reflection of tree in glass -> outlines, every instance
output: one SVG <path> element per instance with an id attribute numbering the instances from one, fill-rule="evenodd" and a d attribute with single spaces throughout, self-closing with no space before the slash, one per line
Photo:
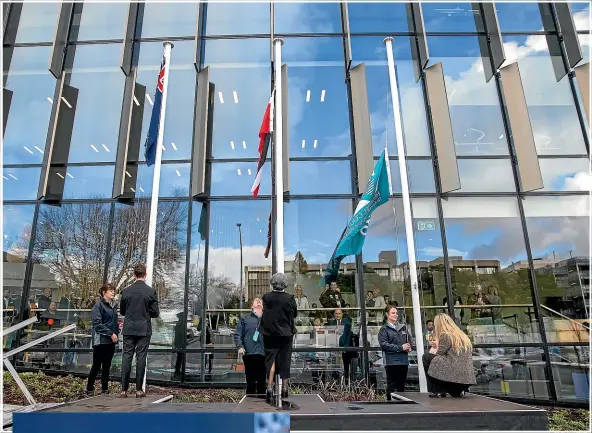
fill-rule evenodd
<path id="1" fill-rule="evenodd" d="M 60 207 L 42 206 L 40 210 L 34 253 L 34 257 L 50 269 L 63 289 L 67 289 L 69 296 L 79 300 L 80 307 L 93 303 L 102 280 L 109 229 L 110 205 L 102 203 L 65 204 Z M 116 205 L 111 232 L 111 241 L 110 256 L 107 261 L 108 271 L 108 280 L 114 284 L 119 292 L 133 281 L 132 267 L 137 263 L 146 261 L 147 240 L 150 208 L 150 201 L 141 201 L 132 206 L 124 205 Z M 187 202 L 160 202 L 158 210 L 158 216 L 153 280 L 160 299 L 166 303 L 172 285 L 176 283 L 175 275 L 183 271 L 187 228 Z"/>
<path id="2" fill-rule="evenodd" d="M 295 255 L 294 261 L 293 261 L 292 265 L 291 272 L 296 279 L 298 275 L 306 275 L 308 272 L 308 266 L 307 262 L 300 251 L 298 251 Z"/>
<path id="3" fill-rule="evenodd" d="M 238 308 L 240 301 L 240 288 L 229 278 L 215 273 L 212 267 L 208 273 L 207 291 L 210 308 Z M 204 268 L 196 264 L 191 264 L 189 270 L 189 284 L 188 288 L 189 310 L 189 314 L 201 315 L 201 305 L 203 292 L 204 272 Z M 182 289 L 178 295 L 174 294 L 171 297 L 171 308 L 176 309 L 183 309 L 183 299 L 184 275 L 182 275 L 183 281 L 176 285 Z"/>

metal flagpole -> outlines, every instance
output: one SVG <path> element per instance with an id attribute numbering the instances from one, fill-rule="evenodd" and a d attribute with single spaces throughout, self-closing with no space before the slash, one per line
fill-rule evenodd
<path id="1" fill-rule="evenodd" d="M 276 206 L 275 233 L 277 272 L 284 273 L 284 210 L 283 165 L 282 108 L 282 75 L 281 71 L 282 61 L 281 53 L 283 42 L 281 38 L 274 39 L 275 56 L 274 60 L 275 72 L 274 80 L 275 84 L 275 119 L 274 132 L 275 139 L 273 144 L 275 161 L 275 184 Z"/>
<path id="2" fill-rule="evenodd" d="M 422 323 L 420 307 L 420 302 L 417 278 L 417 268 L 416 263 L 411 210 L 405 152 L 403 139 L 402 124 L 398 90 L 394 65 L 393 44 L 393 37 L 386 37 L 384 41 L 386 48 L 390 86 L 393 108 L 393 113 L 399 161 L 404 216 L 410 275 L 414 327 L 416 338 L 416 348 L 420 387 L 420 392 L 427 392 L 427 384 L 425 374 L 422 363 L 422 359 L 424 352 Z"/>
<path id="3" fill-rule="evenodd" d="M 155 244 L 158 209 L 158 205 L 160 178 L 162 155 L 167 97 L 168 82 L 170 67 L 170 60 L 171 50 L 174 45 L 169 41 L 163 42 L 164 48 L 164 63 L 165 71 L 164 71 L 162 96 L 156 152 L 151 200 L 147 250 L 146 277 L 146 283 L 151 287 L 153 282 L 153 270 L 155 251 Z M 148 360 L 147 358 L 142 390 L 146 392 L 146 385 L 148 365 Z"/>

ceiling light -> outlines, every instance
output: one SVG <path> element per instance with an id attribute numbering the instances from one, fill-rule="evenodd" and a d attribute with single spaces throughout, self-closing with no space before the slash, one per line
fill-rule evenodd
<path id="1" fill-rule="evenodd" d="M 236 91 L 233 91 L 233 97 L 235 104 L 238 104 L 238 96 Z"/>
<path id="2" fill-rule="evenodd" d="M 125 171 L 127 177 L 131 178 L 131 174 L 127 171 Z"/>
<path id="3" fill-rule="evenodd" d="M 499 139 L 503 139 L 504 135 L 505 134 L 501 134 L 499 137 Z"/>
<path id="4" fill-rule="evenodd" d="M 104 144 L 102 144 L 102 146 L 109 154 L 110 152 L 110 151 L 108 147 Z"/>
<path id="5" fill-rule="evenodd" d="M 66 175 L 71 178 L 73 179 L 74 177 L 68 172 L 66 172 Z"/>
<path id="6" fill-rule="evenodd" d="M 139 106 L 140 105 L 139 102 L 135 96 L 134 95 L 133 100 L 136 106 Z"/>
<path id="7" fill-rule="evenodd" d="M 135 193 L 136 192 L 135 189 L 130 187 L 130 190 Z"/>
<path id="8" fill-rule="evenodd" d="M 28 148 L 29 147 L 23 146 L 25 150 L 31 154 L 33 154 L 35 153 Z"/>
<path id="9" fill-rule="evenodd" d="M 92 143 L 90 146 L 94 151 L 98 153 L 99 151 Z"/>
<path id="10" fill-rule="evenodd" d="M 224 100 L 222 92 L 218 92 L 219 99 L 221 104 L 225 103 L 224 102 Z"/>
<path id="11" fill-rule="evenodd" d="M 59 173 L 56 173 L 60 178 L 65 179 L 63 175 Z"/>
<path id="12" fill-rule="evenodd" d="M 150 94 L 146 94 L 146 98 L 151 106 L 152 104 L 153 106 L 153 102 L 149 95 Z"/>
<path id="13" fill-rule="evenodd" d="M 8 178 L 7 177 L 3 175 L 3 177 L 2 175 L 3 179 L 8 180 Z"/>
<path id="14" fill-rule="evenodd" d="M 316 149 L 317 148 L 318 140 L 315 139 L 313 145 L 313 147 Z"/>
<path id="15" fill-rule="evenodd" d="M 176 173 L 178 177 L 181 177 L 181 174 L 178 169 L 176 169 Z"/>
<path id="16" fill-rule="evenodd" d="M 34 146 L 34 148 L 38 151 L 43 154 L 44 153 L 43 150 L 41 150 L 38 146 Z"/>
<path id="17" fill-rule="evenodd" d="M 237 169 L 237 173 L 240 177 L 242 174 L 242 173 L 240 169 Z"/>
<path id="18" fill-rule="evenodd" d="M 310 102 L 310 98 L 311 92 L 310 90 L 307 90 L 306 97 L 306 102 Z"/>
<path id="19" fill-rule="evenodd" d="M 251 169 L 248 169 L 248 175 L 251 176 L 252 172 L 251 173 Z"/>
<path id="20" fill-rule="evenodd" d="M 70 103 L 63 97 L 61 97 L 61 100 L 71 109 L 72 107 Z"/>
<path id="21" fill-rule="evenodd" d="M 246 147 L 246 141 L 243 140 L 242 143 L 243 149 L 246 149 L 247 145 Z"/>
<path id="22" fill-rule="evenodd" d="M 53 99 L 49 97 L 45 98 L 52 104 L 53 104 Z"/>
<path id="23" fill-rule="evenodd" d="M 15 180 L 17 180 L 19 179 L 12 174 L 9 174 L 9 176 Z"/>
<path id="24" fill-rule="evenodd" d="M 176 152 L 177 150 L 177 148 L 174 142 L 171 142 L 171 145 Z"/>
<path id="25" fill-rule="evenodd" d="M 166 151 L 166 149 L 164 145 L 165 144 L 161 145 L 163 151 Z"/>
<path id="26" fill-rule="evenodd" d="M 302 143 L 302 147 L 304 150 L 306 143 L 306 142 L 303 138 Z"/>
<path id="27" fill-rule="evenodd" d="M 259 232 L 262 233 L 262 230 L 260 228 Z"/>
<path id="28" fill-rule="evenodd" d="M 326 91 L 324 90 L 322 90 L 321 93 L 321 102 L 324 102 L 325 98 Z"/>
<path id="29" fill-rule="evenodd" d="M 144 190 L 141 186 L 140 188 L 140 191 L 143 192 L 144 192 Z"/>
<path id="30" fill-rule="evenodd" d="M 235 145 L 233 141 L 230 141 L 231 148 L 234 150 L 235 149 Z"/>

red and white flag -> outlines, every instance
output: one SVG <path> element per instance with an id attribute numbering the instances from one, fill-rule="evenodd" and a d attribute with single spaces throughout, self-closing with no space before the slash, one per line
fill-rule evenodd
<path id="1" fill-rule="evenodd" d="M 251 191 L 254 199 L 258 196 L 260 184 L 261 183 L 262 171 L 263 166 L 267 157 L 268 150 L 271 142 L 273 131 L 274 107 L 274 94 L 273 91 L 270 100 L 267 106 L 259 132 L 260 143 L 258 147 L 259 157 L 256 175 Z"/>

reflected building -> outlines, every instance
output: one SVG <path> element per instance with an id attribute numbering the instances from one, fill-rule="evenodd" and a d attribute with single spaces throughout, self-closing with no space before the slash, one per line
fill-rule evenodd
<path id="1" fill-rule="evenodd" d="M 15 365 L 19 370 L 87 375 L 91 361 L 91 311 L 102 283 L 114 283 L 118 294 L 133 281 L 133 265 L 146 260 L 154 167 L 146 164 L 144 149 L 165 41 L 173 39 L 161 164 L 154 277 L 163 317 L 153 322 L 154 336 L 148 359 L 148 382 L 192 386 L 239 386 L 245 380 L 232 339 L 234 327 L 252 299 L 266 293 L 277 256 L 274 242 L 267 256 L 269 219 L 275 204 L 284 203 L 284 268 L 292 286 L 300 284 L 311 308 L 300 314 L 293 363 L 295 381 L 310 384 L 342 378 L 345 373 L 334 305 L 321 309 L 321 276 L 384 148 L 388 149 L 392 197 L 371 215 L 361 255 L 343 259 L 336 277 L 346 313 L 352 319 L 358 358 L 349 375 L 384 389 L 384 368 L 377 337 L 383 318 L 384 302 L 396 302 L 412 327 L 409 261 L 416 259 L 422 322 L 442 312 L 450 313 L 474 342 L 479 393 L 540 400 L 589 401 L 589 329 L 590 157 L 589 116 L 590 20 L 588 3 L 497 2 L 440 4 L 424 2 L 275 2 L 122 3 L 10 2 L 4 5 L 3 40 L 3 323 L 7 325 L 39 313 L 43 320 L 4 340 L 5 347 L 17 347 L 64 324 L 77 323 L 76 331 L 17 356 Z M 273 149 L 265 156 L 258 198 L 252 194 L 259 156 L 259 132 L 274 83 L 274 53 L 269 49 L 276 35 L 282 35 L 283 101 L 273 115 L 283 117 L 283 161 L 273 161 Z M 385 38 L 392 35 L 399 113 L 393 110 Z M 408 182 L 402 182 L 393 115 L 400 114 Z M 284 169 L 284 201 L 272 189 L 272 165 Z M 408 183 L 412 227 L 405 226 L 402 186 Z M 411 388 L 418 387 L 417 363 L 412 352 L 408 381 Z M 413 234 L 415 251 L 407 251 L 407 228 Z M 117 375 L 122 354 L 116 350 L 113 372 Z"/>

